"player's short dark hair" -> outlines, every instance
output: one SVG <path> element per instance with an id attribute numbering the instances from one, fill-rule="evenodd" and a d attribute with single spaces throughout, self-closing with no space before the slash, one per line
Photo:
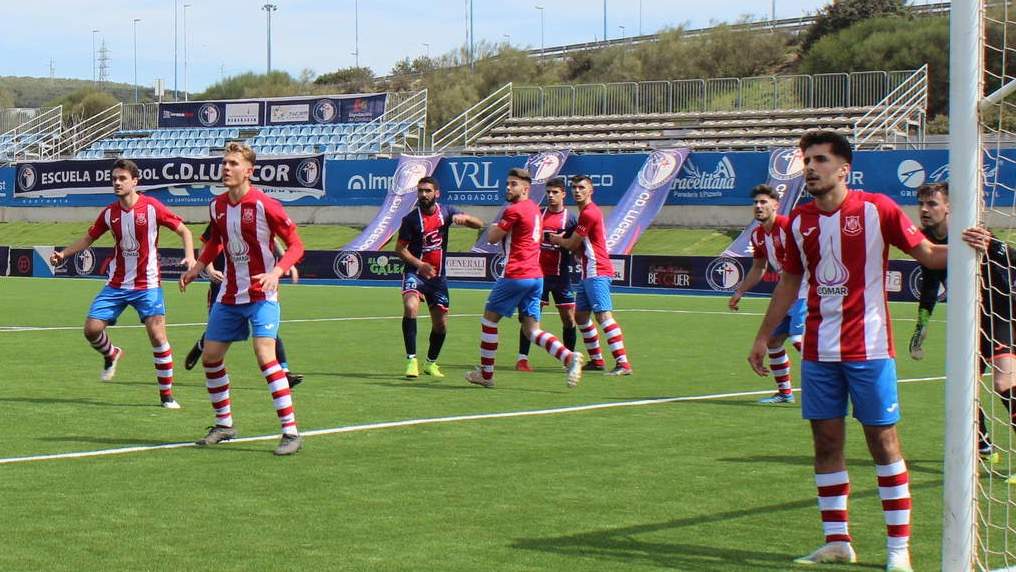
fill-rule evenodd
<path id="1" fill-rule="evenodd" d="M 428 184 L 432 185 L 435 191 L 440 191 L 440 185 L 438 181 L 435 177 L 431 176 L 424 176 L 419 179 L 417 186 L 424 184 Z"/>
<path id="2" fill-rule="evenodd" d="M 114 162 L 110 172 L 117 169 L 128 171 L 132 179 L 140 179 L 140 171 L 136 163 L 128 159 L 119 159 Z"/>
<path id="3" fill-rule="evenodd" d="M 808 148 L 812 146 L 827 143 L 831 145 L 833 154 L 839 157 L 848 163 L 852 163 L 852 146 L 846 137 L 834 131 L 828 130 L 813 130 L 805 133 L 801 138 L 799 142 L 799 149 L 803 152 Z"/>
<path id="4" fill-rule="evenodd" d="M 917 189 L 916 193 L 917 199 L 927 198 L 936 193 L 941 193 L 948 202 L 949 196 L 948 182 L 937 182 L 935 183 L 928 183 L 920 185 Z"/>
<path id="5" fill-rule="evenodd" d="M 565 179 L 558 177 L 548 180 L 546 186 L 547 189 L 552 188 L 560 188 L 563 192 L 566 188 Z"/>
<path id="6" fill-rule="evenodd" d="M 758 184 L 751 189 L 750 196 L 753 200 L 757 196 L 761 194 L 766 195 L 776 200 L 779 200 L 779 194 L 774 188 L 769 185 L 765 184 Z"/>
<path id="7" fill-rule="evenodd" d="M 593 182 L 590 176 L 582 174 L 572 176 L 571 181 L 571 185 L 576 185 L 583 181 L 588 181 L 591 187 L 594 187 Z"/>
<path id="8" fill-rule="evenodd" d="M 508 177 L 512 177 L 531 183 L 532 179 L 530 174 L 528 170 L 524 168 L 511 168 L 508 173 Z"/>

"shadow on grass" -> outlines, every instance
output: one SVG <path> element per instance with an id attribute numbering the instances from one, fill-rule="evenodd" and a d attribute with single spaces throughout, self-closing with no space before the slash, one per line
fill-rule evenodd
<path id="1" fill-rule="evenodd" d="M 816 502 L 813 497 L 787 503 L 745 508 L 653 523 L 581 533 L 559 537 L 519 539 L 512 544 L 513 548 L 551 553 L 575 559 L 584 558 L 612 561 L 628 566 L 638 565 L 671 568 L 681 570 L 712 571 L 749 570 L 786 570 L 792 567 L 791 561 L 806 552 L 792 554 L 675 542 L 639 541 L 637 535 L 674 531 L 669 535 L 678 541 L 678 530 L 762 515 L 815 508 Z M 911 490 L 940 488 L 942 484 L 941 480 L 917 484 L 911 483 Z M 877 490 L 852 492 L 851 498 L 877 498 Z M 882 569 L 881 565 L 863 562 L 850 568 Z M 688 531 L 689 535 L 700 536 L 701 530 Z M 820 524 L 816 513 L 816 527 Z"/>

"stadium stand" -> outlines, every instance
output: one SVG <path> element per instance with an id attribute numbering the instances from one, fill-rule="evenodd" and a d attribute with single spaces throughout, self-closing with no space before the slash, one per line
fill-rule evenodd
<path id="1" fill-rule="evenodd" d="M 694 80 L 631 82 L 612 84 L 518 87 L 507 84 L 432 134 L 432 145 L 435 150 L 453 149 L 469 154 L 522 154 L 567 147 L 579 152 L 637 152 L 665 146 L 688 147 L 697 150 L 752 150 L 794 145 L 804 131 L 821 127 L 844 133 L 858 148 L 890 148 L 923 143 L 928 93 L 926 65 L 919 70 L 903 71 Z"/>
<path id="2" fill-rule="evenodd" d="M 371 121 L 362 123 L 269 125 L 263 126 L 172 129 L 158 127 L 159 104 L 119 104 L 69 126 L 62 120 L 62 108 L 31 110 L 0 110 L 0 164 L 22 160 L 73 158 L 79 159 L 173 157 L 205 157 L 217 155 L 228 140 L 246 141 L 261 155 L 299 155 L 322 154 L 345 158 L 367 158 L 426 150 L 427 90 L 414 92 L 389 92 L 383 114 Z"/>

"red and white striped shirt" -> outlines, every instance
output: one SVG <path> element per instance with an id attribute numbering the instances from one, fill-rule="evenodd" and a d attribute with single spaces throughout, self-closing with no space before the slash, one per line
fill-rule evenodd
<path id="1" fill-rule="evenodd" d="M 779 281 L 779 275 L 782 271 L 789 219 L 786 215 L 776 215 L 772 228 L 768 232 L 763 224 L 756 225 L 750 236 L 750 241 L 754 258 L 766 260 L 768 264 L 763 279 L 769 282 Z"/>
<path id="2" fill-rule="evenodd" d="M 106 206 L 86 233 L 93 239 L 99 239 L 107 230 L 112 233 L 115 243 L 113 257 L 109 264 L 107 285 L 113 288 L 132 290 L 154 289 L 160 287 L 160 276 L 158 260 L 159 225 L 175 231 L 183 220 L 156 199 L 141 195 L 130 210 L 124 210 L 118 201 Z"/>
<path id="3" fill-rule="evenodd" d="M 889 244 L 907 253 L 924 240 L 924 236 L 895 202 L 883 195 L 849 190 L 845 201 L 834 212 L 823 212 L 812 202 L 797 207 L 790 215 L 790 235 L 783 271 L 793 274 L 806 274 L 808 313 L 804 338 L 803 359 L 822 362 L 862 361 L 895 357 L 890 317 L 885 286 Z"/>
<path id="4" fill-rule="evenodd" d="M 614 277 L 614 269 L 606 245 L 606 238 L 604 218 L 602 212 L 596 204 L 591 202 L 580 210 L 577 225 L 574 232 L 583 239 L 583 250 L 580 256 L 582 260 L 581 269 L 583 279 L 600 276 Z"/>
<path id="5" fill-rule="evenodd" d="M 272 271 L 277 265 L 285 272 L 303 257 L 303 246 L 296 231 L 296 225 L 292 222 L 279 202 L 267 196 L 257 188 L 251 187 L 238 203 L 232 204 L 227 193 L 214 198 L 210 204 L 210 216 L 211 236 L 200 254 L 200 261 L 207 265 L 215 259 L 221 251 L 225 251 L 224 279 L 216 301 L 228 305 L 242 304 L 260 301 L 277 301 L 277 290 L 263 291 L 254 276 Z M 276 235 L 280 236 L 288 247 L 281 260 L 276 260 L 272 243 Z"/>

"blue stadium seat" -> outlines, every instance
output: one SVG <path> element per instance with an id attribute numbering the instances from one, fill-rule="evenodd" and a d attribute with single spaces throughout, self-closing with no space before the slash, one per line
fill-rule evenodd
<path id="1" fill-rule="evenodd" d="M 279 155 L 283 153 L 284 147 L 281 145 L 276 144 L 272 148 L 270 154 L 277 155 Z"/>

